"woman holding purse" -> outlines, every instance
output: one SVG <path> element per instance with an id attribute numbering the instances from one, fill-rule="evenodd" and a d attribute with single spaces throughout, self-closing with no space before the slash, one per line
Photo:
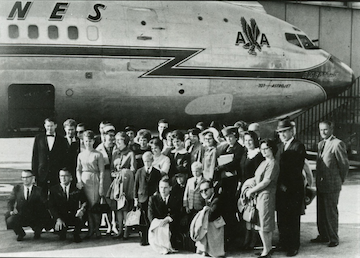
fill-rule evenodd
<path id="1" fill-rule="evenodd" d="M 256 170 L 254 178 L 255 180 L 255 186 L 249 189 L 246 193 L 246 197 L 250 199 L 256 194 L 256 208 L 258 209 L 259 219 L 259 226 L 254 226 L 259 232 L 264 248 L 259 258 L 270 257 L 272 245 L 272 234 L 275 229 L 275 199 L 277 179 L 279 174 L 279 165 L 274 156 L 277 149 L 275 142 L 269 139 L 265 139 L 260 142 L 260 150 L 265 159 Z"/>

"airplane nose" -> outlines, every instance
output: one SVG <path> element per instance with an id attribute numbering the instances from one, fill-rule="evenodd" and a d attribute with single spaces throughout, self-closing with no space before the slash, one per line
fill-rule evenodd
<path id="1" fill-rule="evenodd" d="M 319 77 L 320 83 L 324 88 L 327 94 L 327 98 L 332 98 L 343 92 L 347 89 L 352 86 L 355 81 L 355 76 L 353 71 L 351 68 L 334 56 L 331 56 L 328 62 L 324 65 L 321 74 L 324 75 Z"/>

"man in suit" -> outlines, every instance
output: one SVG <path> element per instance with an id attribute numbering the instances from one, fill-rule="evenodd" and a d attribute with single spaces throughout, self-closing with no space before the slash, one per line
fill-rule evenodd
<path id="1" fill-rule="evenodd" d="M 304 186 L 302 174 L 306 152 L 305 147 L 300 141 L 294 138 L 294 129 L 289 118 L 284 119 L 279 121 L 277 129 L 281 142 L 278 146 L 278 150 L 276 157 L 280 166 L 280 171 L 278 179 L 276 197 L 276 202 L 277 218 L 279 233 L 279 242 L 277 246 L 277 251 L 286 251 L 288 257 L 297 255 L 300 245 L 300 217 L 303 213 L 304 191 Z"/>
<path id="2" fill-rule="evenodd" d="M 66 167 L 69 171 L 71 174 L 73 179 L 77 180 L 76 176 L 77 157 L 80 152 L 80 141 L 76 136 L 76 121 L 72 119 L 68 119 L 63 123 L 63 127 L 65 132 L 65 137 L 64 137 L 67 143 L 66 147 Z"/>
<path id="3" fill-rule="evenodd" d="M 45 134 L 43 133 L 36 136 L 33 147 L 32 162 L 32 170 L 35 176 L 37 185 L 41 187 L 46 196 L 50 187 L 59 183 L 59 179 L 58 174 L 61 168 L 65 166 L 66 154 L 66 142 L 65 138 L 56 134 L 55 132 L 57 125 L 55 120 L 51 118 L 46 118 L 44 124 L 46 132 Z"/>
<path id="4" fill-rule="evenodd" d="M 26 234 L 22 227 L 29 226 L 34 230 L 34 239 L 39 239 L 43 228 L 46 227 L 48 222 L 50 222 L 50 217 L 45 205 L 45 197 L 39 187 L 34 185 L 34 176 L 31 170 L 25 170 L 21 172 L 21 177 L 23 184 L 15 185 L 7 203 L 8 212 L 5 214 L 7 227 L 12 228 L 17 236 L 17 241 L 22 241 Z"/>
<path id="5" fill-rule="evenodd" d="M 188 130 L 188 133 L 190 141 L 190 145 L 187 149 L 188 153 L 190 153 L 190 157 L 191 163 L 192 164 L 196 161 L 202 162 L 203 148 L 203 147 L 200 141 L 199 135 L 201 131 L 197 128 L 193 128 Z"/>
<path id="6" fill-rule="evenodd" d="M 348 172 L 349 167 L 349 163 L 346 150 L 346 145 L 340 140 L 336 138 L 333 134 L 334 127 L 332 122 L 328 121 L 324 121 L 319 124 L 320 135 L 323 140 L 318 143 L 318 152 L 316 168 L 317 205 L 317 225 L 319 234 L 317 238 L 310 240 L 314 243 L 329 242 L 328 247 L 334 247 L 339 244 L 338 229 L 338 209 L 337 207 L 342 186 Z"/>
<path id="7" fill-rule="evenodd" d="M 221 131 L 226 140 L 226 144 L 220 144 L 217 151 L 220 159 L 227 156 L 228 160 L 216 167 L 214 171 L 214 180 L 219 181 L 222 190 L 220 196 L 220 197 L 225 204 L 223 208 L 223 217 L 226 222 L 225 231 L 226 248 L 228 248 L 228 244 L 236 239 L 236 230 L 234 230 L 238 225 L 236 216 L 237 208 L 236 202 L 237 204 L 236 194 L 239 183 L 239 176 L 241 173 L 240 162 L 241 158 L 244 153 L 244 148 L 238 142 L 239 135 L 237 126 L 228 126 Z M 217 186 L 215 188 L 216 191 Z"/>
<path id="8" fill-rule="evenodd" d="M 150 223 L 156 218 L 162 220 L 160 225 L 164 226 L 169 223 L 169 227 L 171 234 L 170 240 L 172 247 L 176 248 L 176 241 L 175 241 L 179 228 L 178 224 L 179 224 L 181 206 L 177 206 L 176 200 L 172 194 L 170 194 L 171 188 L 169 179 L 166 176 L 159 181 L 159 192 L 149 198 L 148 212 L 148 216 Z"/>
<path id="9" fill-rule="evenodd" d="M 78 243 L 82 241 L 80 237 L 81 228 L 82 224 L 82 218 L 84 215 L 86 204 L 86 200 L 85 196 L 83 192 L 77 188 L 75 183 L 72 184 L 73 178 L 69 170 L 62 168 L 59 173 L 60 184 L 55 185 L 50 188 L 49 200 L 49 209 L 55 221 L 55 231 L 59 232 L 60 240 L 65 240 L 68 226 L 75 226 L 74 233 L 74 242 Z"/>
<path id="10" fill-rule="evenodd" d="M 149 150 L 143 154 L 142 158 L 144 165 L 142 168 L 138 169 L 135 175 L 134 200 L 134 206 L 140 208 L 143 213 L 147 214 L 148 208 L 149 197 L 153 195 L 158 189 L 158 185 L 161 178 L 161 174 L 159 170 L 155 169 L 152 165 L 153 161 L 153 155 Z M 148 236 L 149 222 L 146 215 L 144 219 L 146 225 L 140 226 L 141 236 L 141 240 L 140 244 L 143 246 L 148 245 Z"/>

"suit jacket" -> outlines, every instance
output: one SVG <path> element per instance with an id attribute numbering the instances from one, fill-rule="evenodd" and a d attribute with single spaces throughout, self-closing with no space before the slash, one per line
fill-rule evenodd
<path id="1" fill-rule="evenodd" d="M 37 182 L 42 184 L 46 182 L 46 181 L 50 181 L 50 185 L 56 185 L 59 181 L 59 173 L 60 169 L 66 166 L 66 155 L 67 143 L 64 137 L 60 136 L 56 134 L 53 146 L 51 152 L 49 149 L 45 132 L 36 136 L 33 147 L 32 164 L 32 170 L 36 178 Z"/>
<path id="2" fill-rule="evenodd" d="M 24 222 L 37 222 L 46 223 L 49 219 L 49 215 L 46 209 L 45 203 L 46 199 L 41 190 L 41 188 L 34 185 L 27 200 L 25 200 L 24 193 L 24 185 L 20 184 L 13 187 L 12 191 L 8 200 L 7 206 L 8 212 L 12 211 L 16 208 L 21 219 Z"/>
<path id="3" fill-rule="evenodd" d="M 284 151 L 284 144 L 282 143 L 278 144 L 278 151 L 276 155 L 276 158 L 279 163 L 280 169 L 277 185 L 278 185 L 277 192 L 276 206 L 278 211 L 289 211 L 301 214 L 303 212 L 304 192 L 304 182 L 302 174 L 306 152 L 305 147 L 298 139 L 294 139 L 290 144 L 286 151 Z M 280 189 L 281 184 L 287 188 L 285 192 Z"/>
<path id="4" fill-rule="evenodd" d="M 241 170 L 240 165 L 241 158 L 245 152 L 244 147 L 242 147 L 237 141 L 231 149 L 228 144 L 223 144 L 219 145 L 218 150 L 217 149 L 218 156 L 230 154 L 233 154 L 234 156 L 232 161 L 226 164 L 220 165 L 216 168 L 216 171 L 214 177 L 215 179 L 219 179 L 221 176 L 222 178 L 224 173 L 221 172 L 230 172 L 234 175 L 240 175 Z"/>
<path id="5" fill-rule="evenodd" d="M 66 137 L 64 137 L 64 138 L 66 142 L 66 159 L 65 157 L 66 166 L 72 175 L 74 180 L 76 181 L 77 177 L 76 177 L 77 157 L 80 152 L 80 141 L 77 137 L 76 140 L 70 144 L 69 143 Z"/>
<path id="6" fill-rule="evenodd" d="M 60 218 L 64 221 L 68 220 L 68 218 L 75 218 L 75 214 L 82 204 L 86 202 L 86 198 L 84 192 L 78 189 L 74 183 L 70 183 L 69 198 L 68 200 L 63 190 L 62 185 L 58 184 L 50 188 L 49 201 L 48 203 L 50 212 L 52 216 L 55 220 Z"/>
<path id="7" fill-rule="evenodd" d="M 141 167 L 143 168 L 138 169 L 135 176 L 134 198 L 138 198 L 139 203 L 144 203 L 149 200 L 147 199 L 151 196 L 156 192 L 157 192 L 160 179 L 161 179 L 161 175 L 160 171 L 153 167 L 150 173 L 146 173 L 145 167 Z"/>
<path id="8" fill-rule="evenodd" d="M 179 216 L 179 211 L 180 211 L 179 207 L 176 206 L 176 202 L 172 195 L 170 193 L 167 205 L 163 200 L 159 192 L 154 195 L 149 198 L 148 213 L 148 217 L 150 221 L 150 222 L 155 218 L 159 219 L 163 219 L 167 216 L 169 216 L 174 220 L 172 221 L 177 221 Z"/>
<path id="9" fill-rule="evenodd" d="M 191 210 L 194 209 L 198 211 L 202 209 L 204 207 L 205 203 L 205 202 L 200 193 L 200 184 L 205 180 L 203 176 L 195 188 L 195 184 L 196 178 L 194 177 L 188 179 L 186 185 L 183 199 L 183 205 Z"/>
<path id="10" fill-rule="evenodd" d="M 316 167 L 316 182 L 317 190 L 321 193 L 330 193 L 339 192 L 341 188 L 349 169 L 349 163 L 346 150 L 346 145 L 342 141 L 338 139 L 334 136 L 331 136 L 323 149 L 325 142 L 323 139 L 318 145 L 318 153 Z"/>

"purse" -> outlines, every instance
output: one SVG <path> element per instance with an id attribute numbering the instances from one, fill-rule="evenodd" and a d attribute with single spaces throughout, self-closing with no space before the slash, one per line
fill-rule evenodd
<path id="1" fill-rule="evenodd" d="M 139 225 L 140 223 L 140 219 L 141 213 L 140 209 L 135 209 L 137 210 L 132 210 L 127 213 L 125 222 L 125 226 L 132 226 Z"/>
<path id="2" fill-rule="evenodd" d="M 109 205 L 107 203 L 104 197 L 103 196 L 100 200 L 100 202 L 93 205 L 90 209 L 91 212 L 94 213 L 100 214 L 105 213 L 107 213 L 111 211 L 111 209 Z"/>
<path id="3" fill-rule="evenodd" d="M 258 211 L 256 207 L 256 204 L 254 200 L 252 200 L 248 202 L 248 203 L 245 207 L 243 211 L 243 216 L 242 216 L 244 220 L 245 221 L 255 225 L 259 225 L 259 216 Z"/>

